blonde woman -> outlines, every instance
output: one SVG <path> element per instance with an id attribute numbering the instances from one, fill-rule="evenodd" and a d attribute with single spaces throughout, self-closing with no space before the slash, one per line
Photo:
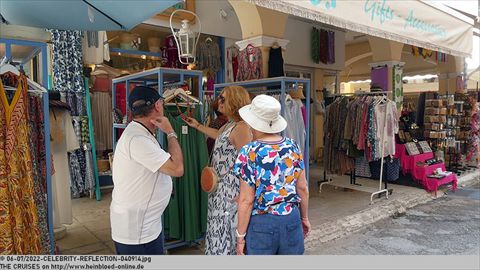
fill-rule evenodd
<path id="1" fill-rule="evenodd" d="M 232 174 L 232 168 L 237 157 L 239 149 L 251 141 L 252 137 L 249 127 L 241 118 L 238 111 L 242 107 L 251 103 L 249 95 L 245 88 L 238 86 L 230 86 L 224 88 L 222 92 L 218 97 L 219 101 L 218 111 L 228 117 L 229 121 L 219 130 L 202 125 L 192 118 L 187 119 L 187 124 L 215 140 L 211 161 L 219 180 L 216 190 L 208 195 L 208 201 L 207 229 L 205 241 L 206 255 L 236 255 L 236 229 L 237 201 L 240 189 L 239 179 Z"/>

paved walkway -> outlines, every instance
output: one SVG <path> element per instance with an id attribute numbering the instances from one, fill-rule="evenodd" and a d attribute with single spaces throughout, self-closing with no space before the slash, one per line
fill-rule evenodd
<path id="1" fill-rule="evenodd" d="M 408 210 L 405 215 L 385 219 L 365 227 L 349 236 L 322 244 L 308 250 L 307 254 L 324 255 L 476 255 L 480 255 L 480 182 L 472 187 L 459 188 L 455 193 L 448 192 L 448 195 L 438 199 Z"/>
<path id="2" fill-rule="evenodd" d="M 361 229 L 365 226 L 400 212 L 404 212 L 409 208 L 432 200 L 432 196 L 421 189 L 411 187 L 395 185 L 389 185 L 389 188 L 393 188 L 393 192 L 388 200 L 384 197 L 375 199 L 371 206 L 370 201 L 370 194 L 368 193 L 329 186 L 324 186 L 322 193 L 318 193 L 316 181 L 323 178 L 323 170 L 314 167 L 311 171 L 310 184 L 311 188 L 310 211 L 310 217 L 313 228 L 311 235 L 306 241 L 306 250 L 313 248 L 319 244 L 348 235 Z M 57 241 L 60 254 L 114 254 L 115 249 L 111 237 L 109 214 L 109 207 L 111 199 L 111 192 L 105 191 L 100 202 L 87 198 L 73 199 L 73 224 L 67 226 L 67 233 L 65 237 Z M 204 254 L 200 246 L 181 248 L 169 251 L 170 254 Z M 378 182 L 371 180 L 357 180 L 363 185 L 367 186 L 378 187 Z M 348 182 L 348 176 L 334 178 L 338 180 Z M 480 179 L 478 175 L 472 180 Z M 439 191 L 440 196 L 444 193 Z"/>

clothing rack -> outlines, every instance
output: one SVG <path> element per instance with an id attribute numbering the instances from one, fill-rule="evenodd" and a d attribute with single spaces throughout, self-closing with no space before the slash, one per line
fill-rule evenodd
<path id="1" fill-rule="evenodd" d="M 42 95 L 44 119 L 45 149 L 46 163 L 46 167 L 47 201 L 47 212 L 49 237 L 51 245 L 50 254 L 55 254 L 55 244 L 53 228 L 53 194 L 51 169 L 52 167 L 51 151 L 50 134 L 49 109 L 49 98 L 47 89 L 48 87 L 48 72 L 47 49 L 47 44 L 42 42 L 37 42 L 24 40 L 8 39 L 0 38 L 0 44 L 4 44 L 5 48 L 5 59 L 12 59 L 12 46 L 26 46 L 34 48 L 30 54 L 19 62 L 26 63 L 33 58 L 37 56 L 41 59 L 40 71 L 41 85 L 29 79 L 29 86 L 37 88 L 37 90 L 32 90 L 36 93 L 41 93 Z"/>
<path id="2" fill-rule="evenodd" d="M 305 153 L 303 153 L 305 164 L 305 172 L 308 179 L 309 173 L 309 166 L 310 156 L 309 152 L 310 142 L 310 102 L 311 94 L 310 79 L 290 77 L 277 77 L 271 78 L 236 82 L 217 84 L 214 85 L 214 96 L 216 97 L 222 89 L 228 86 L 242 86 L 252 93 L 262 93 L 271 94 L 272 92 L 276 93 L 280 93 L 281 115 L 285 115 L 284 103 L 286 94 L 292 91 L 298 90 L 299 84 L 304 84 L 303 88 L 307 102 L 305 103 L 306 109 L 306 121 L 305 148 Z M 276 89 L 266 89 L 269 87 L 272 87 Z"/>
<path id="3" fill-rule="evenodd" d="M 385 141 L 387 114 L 388 112 L 386 108 L 381 138 L 381 161 L 380 174 L 379 185 L 378 189 L 373 188 L 360 185 L 361 184 L 356 183 L 355 166 L 350 175 L 350 184 L 345 184 L 341 182 L 335 181 L 330 178 L 326 180 L 327 176 L 325 168 L 324 171 L 324 181 L 319 182 L 319 192 L 321 192 L 323 185 L 329 185 L 339 187 L 352 189 L 364 192 L 371 193 L 370 204 L 373 204 L 373 198 L 376 194 L 380 196 L 384 192 L 387 200 L 388 198 L 389 192 L 387 188 L 387 183 L 388 182 L 384 181 L 385 186 L 386 187 L 382 188 L 383 176 L 385 145 Z M 382 96 L 387 98 L 388 92 L 365 92 L 363 93 L 352 93 L 336 94 L 332 96 Z"/>
<path id="4" fill-rule="evenodd" d="M 362 92 L 348 93 L 344 93 L 328 95 L 327 94 L 326 98 L 331 97 L 349 96 L 387 96 L 388 94 L 388 92 L 383 92 L 377 91 L 379 92 Z"/>

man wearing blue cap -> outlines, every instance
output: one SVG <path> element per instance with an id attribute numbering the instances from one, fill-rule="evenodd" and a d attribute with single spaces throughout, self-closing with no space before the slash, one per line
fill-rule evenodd
<path id="1" fill-rule="evenodd" d="M 118 255 L 160 255 L 164 253 L 163 246 L 164 238 L 161 219 L 163 213 L 169 202 L 172 190 L 172 182 L 171 177 L 181 177 L 184 171 L 183 158 L 182 152 L 175 133 L 168 119 L 164 116 L 163 99 L 155 89 L 143 86 L 136 86 L 128 98 L 128 104 L 133 116 L 133 120 L 124 131 L 116 146 L 112 170 L 114 186 L 110 211 L 110 216 L 112 236 Z M 156 128 L 168 136 L 168 153 L 162 149 L 156 138 Z"/>

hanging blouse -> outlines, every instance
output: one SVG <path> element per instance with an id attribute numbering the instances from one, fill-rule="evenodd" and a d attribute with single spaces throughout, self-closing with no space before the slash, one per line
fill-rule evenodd
<path id="1" fill-rule="evenodd" d="M 397 118 L 397 112 L 395 103 L 392 101 L 388 101 L 384 104 L 380 104 L 376 105 L 375 109 L 377 129 L 376 134 L 376 138 L 378 142 L 381 142 L 382 137 L 383 133 L 383 128 L 385 128 L 384 143 L 384 157 L 389 156 L 395 155 L 395 134 L 397 134 L 399 129 Z M 382 157 L 380 148 L 378 153 L 376 157 L 379 159 Z"/>
<path id="2" fill-rule="evenodd" d="M 335 62 L 335 32 L 333 31 L 328 31 L 328 35 L 327 33 L 328 39 L 328 52 L 327 63 L 330 64 L 334 64 Z"/>
<path id="3" fill-rule="evenodd" d="M 320 39 L 319 46 L 320 44 L 320 61 L 325 64 L 328 64 L 329 50 L 328 35 L 328 31 L 321 28 L 319 37 Z"/>
<path id="4" fill-rule="evenodd" d="M 82 42 L 83 60 L 84 64 L 88 65 L 91 64 L 102 64 L 104 60 L 106 61 L 110 61 L 110 55 L 107 35 L 106 31 L 85 31 L 83 37 Z"/>
<path id="5" fill-rule="evenodd" d="M 165 38 L 166 49 L 165 49 L 167 60 L 165 67 L 174 68 L 179 68 L 180 64 L 178 58 L 178 50 L 177 45 L 175 41 L 174 36 L 169 36 Z"/>
<path id="6" fill-rule="evenodd" d="M 228 48 L 227 49 L 227 66 L 226 68 L 227 82 L 232 82 L 236 81 L 237 77 L 238 67 L 238 57 L 239 51 L 237 47 L 236 46 L 232 46 Z"/>
<path id="7" fill-rule="evenodd" d="M 285 131 L 285 135 L 286 137 L 294 140 L 300 147 L 301 153 L 305 153 L 305 142 L 306 132 L 305 125 L 303 120 L 302 111 L 302 105 L 303 107 L 302 101 L 289 98 L 285 100 L 284 112 L 285 120 L 289 123 Z"/>
<path id="8" fill-rule="evenodd" d="M 281 47 L 275 48 L 271 47 L 269 51 L 268 70 L 268 77 L 270 78 L 283 76 L 285 75 L 284 70 L 284 62 L 282 54 L 282 49 Z"/>
<path id="9" fill-rule="evenodd" d="M 221 59 L 220 50 L 218 43 L 212 40 L 207 38 L 207 40 L 203 41 L 198 45 L 197 54 L 197 68 L 200 70 L 208 70 L 214 73 L 221 69 L 221 64 L 220 57 Z"/>
<path id="10" fill-rule="evenodd" d="M 239 64 L 239 68 L 237 77 L 237 81 L 241 81 L 259 79 L 263 78 L 263 66 L 262 53 L 260 48 L 252 47 L 254 46 L 249 45 L 246 49 L 240 52 L 238 58 Z"/>

